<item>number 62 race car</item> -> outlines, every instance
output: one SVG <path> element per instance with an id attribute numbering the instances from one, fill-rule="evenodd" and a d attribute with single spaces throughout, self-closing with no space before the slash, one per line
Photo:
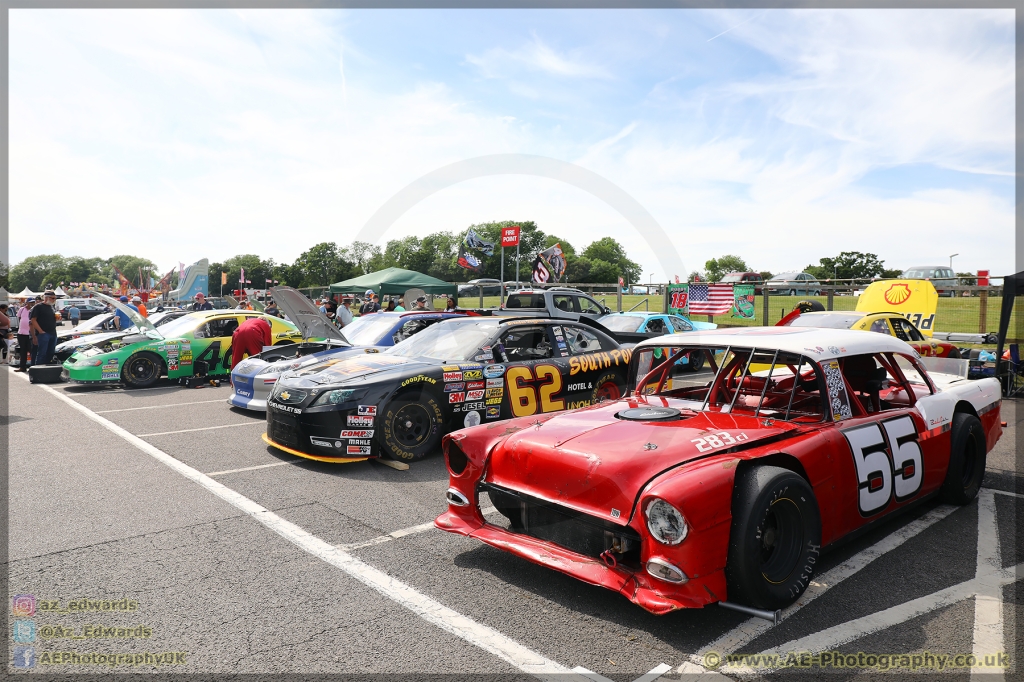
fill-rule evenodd
<path id="1" fill-rule="evenodd" d="M 952 374 L 929 373 L 924 365 L 965 361 L 922 358 L 910 345 L 892 337 L 849 330 L 776 327 L 721 330 L 659 337 L 636 345 L 629 366 L 630 396 L 567 413 L 538 415 L 456 431 L 442 441 L 450 476 L 447 511 L 434 521 L 438 528 L 475 538 L 533 562 L 616 591 L 654 614 L 717 602 L 773 611 L 793 602 L 805 591 L 824 548 L 857 531 L 936 495 L 947 503 L 966 504 L 978 494 L 987 454 L 1001 436 L 999 383 L 993 378 L 972 382 Z M 714 373 L 709 379 L 677 367 L 676 357 L 700 350 Z M 484 497 L 506 518 L 502 525 L 488 522 L 479 511 Z"/>

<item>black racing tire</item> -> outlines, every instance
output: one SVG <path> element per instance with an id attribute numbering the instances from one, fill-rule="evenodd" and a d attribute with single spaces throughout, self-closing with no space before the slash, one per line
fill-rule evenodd
<path id="1" fill-rule="evenodd" d="M 687 366 L 688 370 L 692 372 L 698 372 L 704 367 L 705 361 L 704 352 L 697 350 L 690 352 L 688 365 Z"/>
<path id="2" fill-rule="evenodd" d="M 737 476 L 733 496 L 733 517 L 726 570 L 729 599 L 739 604 L 773 610 L 787 606 L 796 600 L 808 586 L 820 556 L 821 525 L 819 508 L 810 485 L 799 475 L 789 470 L 771 466 L 756 466 L 740 472 Z"/>
<path id="3" fill-rule="evenodd" d="M 424 391 L 402 393 L 393 399 L 381 410 L 380 425 L 380 443 L 385 454 L 392 459 L 403 461 L 419 461 L 437 449 L 444 431 L 444 421 L 440 403 L 431 393 Z"/>
<path id="4" fill-rule="evenodd" d="M 958 348 L 952 347 L 947 357 L 951 359 L 962 359 L 962 356 Z"/>
<path id="5" fill-rule="evenodd" d="M 156 383 L 165 373 L 165 367 L 163 359 L 151 352 L 140 352 L 131 356 L 122 366 L 121 379 L 122 383 L 131 388 L 147 388 Z"/>
<path id="6" fill-rule="evenodd" d="M 954 414 L 951 430 L 951 446 L 949 464 L 940 492 L 941 499 L 946 503 L 961 505 L 967 504 L 975 498 L 981 486 L 986 464 L 986 439 L 980 419 L 969 413 L 961 412 Z"/>

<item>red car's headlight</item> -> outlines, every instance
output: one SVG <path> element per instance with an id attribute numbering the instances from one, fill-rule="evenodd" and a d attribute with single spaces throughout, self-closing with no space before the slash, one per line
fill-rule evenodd
<path id="1" fill-rule="evenodd" d="M 685 539 L 688 533 L 688 526 L 683 516 L 677 509 L 667 502 L 658 498 L 654 498 L 646 506 L 645 513 L 648 529 L 651 534 L 658 542 L 668 545 L 677 545 Z"/>

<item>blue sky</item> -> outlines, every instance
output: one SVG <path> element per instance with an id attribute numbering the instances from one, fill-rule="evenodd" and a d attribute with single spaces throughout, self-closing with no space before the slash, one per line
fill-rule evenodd
<path id="1" fill-rule="evenodd" d="M 878 253 L 890 267 L 945 263 L 953 252 L 957 270 L 1013 271 L 1013 224 L 1014 54 L 1012 10 L 350 10 L 18 10 L 10 12 L 10 257 L 13 262 L 43 251 L 88 256 L 129 252 L 149 257 L 164 269 L 207 256 L 212 261 L 251 251 L 287 263 L 319 240 L 346 244 L 388 198 L 419 177 L 449 163 L 495 153 L 538 154 L 578 164 L 607 178 L 639 201 L 667 231 L 689 271 L 726 252 L 741 255 L 753 269 L 783 272 L 848 249 Z M 529 220 L 580 248 L 597 237 L 615 236 L 657 281 L 686 272 L 667 272 L 640 233 L 599 198 L 553 179 L 506 175 L 474 179 L 436 193 L 408 210 L 378 241 L 501 219 Z"/>

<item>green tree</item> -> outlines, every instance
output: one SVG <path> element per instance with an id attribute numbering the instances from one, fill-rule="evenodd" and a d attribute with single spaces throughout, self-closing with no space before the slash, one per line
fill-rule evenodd
<path id="1" fill-rule="evenodd" d="M 883 270 L 880 276 L 887 279 L 898 278 L 902 275 L 903 270 L 899 269 L 887 269 L 889 268 Z"/>
<path id="2" fill-rule="evenodd" d="M 705 262 L 706 281 L 715 282 L 719 281 L 725 275 L 731 272 L 746 272 L 750 270 L 744 260 L 740 257 L 732 254 L 728 254 L 716 259 L 711 259 Z"/>
<path id="3" fill-rule="evenodd" d="M 65 258 L 59 254 L 48 254 L 44 255 L 32 256 L 16 264 L 11 268 L 9 277 L 12 290 L 15 294 L 27 287 L 33 291 L 39 291 L 44 284 L 50 284 L 48 278 L 51 272 L 63 270 L 67 262 Z"/>
<path id="4" fill-rule="evenodd" d="M 301 254 L 296 260 L 289 275 L 289 281 L 301 273 L 301 283 L 297 285 L 302 287 L 323 285 L 327 285 L 350 278 L 358 274 L 363 274 L 357 268 L 351 257 L 350 250 L 342 249 L 332 242 L 324 242 L 314 246 Z"/>
<path id="5" fill-rule="evenodd" d="M 535 254 L 546 248 L 547 237 L 536 225 L 533 221 L 518 221 L 506 220 L 471 225 L 465 230 L 457 234 L 458 241 L 451 257 L 453 264 L 457 261 L 459 245 L 468 229 L 473 229 L 482 240 L 496 244 L 494 255 L 490 257 L 483 257 L 481 272 L 477 273 L 456 266 L 457 273 L 456 280 L 461 281 L 477 278 L 499 278 L 501 273 L 501 260 L 500 233 L 502 228 L 518 225 L 521 229 L 519 250 L 521 258 L 520 263 L 520 280 L 529 280 L 533 261 Z M 516 248 L 506 248 L 504 255 L 505 267 L 504 272 L 506 281 L 514 280 L 516 269 L 515 256 Z"/>
<path id="6" fill-rule="evenodd" d="M 706 275 L 702 271 L 696 270 L 690 273 L 687 279 L 688 283 L 692 283 L 696 281 L 706 281 Z"/>
<path id="7" fill-rule="evenodd" d="M 352 276 L 357 276 L 370 273 L 383 268 L 383 256 L 380 248 L 372 244 L 360 241 L 354 241 L 345 251 L 347 260 L 354 265 L 357 272 Z"/>
<path id="8" fill-rule="evenodd" d="M 882 274 L 885 269 L 884 264 L 875 254 L 852 251 L 848 252 L 842 252 L 835 258 L 820 258 L 819 265 L 808 265 L 804 270 L 820 280 L 835 279 L 869 279 Z"/>
<path id="9" fill-rule="evenodd" d="M 973 286 L 977 285 L 977 276 L 975 273 L 965 272 L 960 272 L 956 274 L 958 280 L 958 284 L 964 286 Z"/>
<path id="10" fill-rule="evenodd" d="M 9 269 L 6 263 L 0 262 L 0 286 L 10 291 Z"/>
<path id="11" fill-rule="evenodd" d="M 119 269 L 127 279 L 135 285 L 139 285 L 139 277 L 140 269 L 144 279 L 157 273 L 157 267 L 153 262 L 147 259 L 130 255 L 118 255 L 108 259 L 108 267 L 106 275 L 106 280 L 114 284 L 119 282 L 116 274 L 113 269 L 115 267 Z"/>
<path id="12" fill-rule="evenodd" d="M 642 275 L 642 267 L 637 263 L 629 259 L 624 248 L 613 237 L 605 237 L 591 243 L 581 252 L 581 256 L 591 261 L 591 281 L 602 283 L 616 283 L 621 275 L 627 284 L 637 283 Z"/>
<path id="13" fill-rule="evenodd" d="M 760 275 L 764 281 L 768 281 L 772 277 L 774 276 L 772 272 L 768 271 L 762 271 L 761 270 Z"/>

